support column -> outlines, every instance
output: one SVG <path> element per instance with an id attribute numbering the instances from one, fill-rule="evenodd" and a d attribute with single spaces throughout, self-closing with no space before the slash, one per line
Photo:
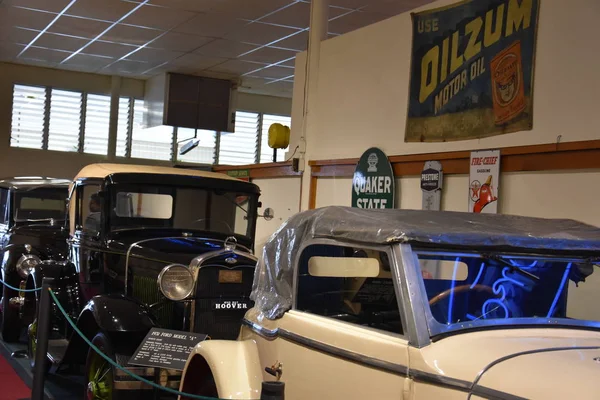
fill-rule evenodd
<path id="1" fill-rule="evenodd" d="M 117 76 L 112 76 L 111 85 L 111 92 L 110 115 L 109 125 L 108 146 L 108 159 L 114 162 L 116 155 L 116 150 L 117 136 L 118 124 L 119 102 L 121 86 L 121 77 Z"/>
<path id="2" fill-rule="evenodd" d="M 304 210 L 308 208 L 308 198 L 310 182 L 310 169 L 307 164 L 310 153 L 310 147 L 307 145 L 316 145 L 316 139 L 318 136 L 318 130 L 315 121 L 316 104 L 318 88 L 320 52 L 321 46 L 321 41 L 327 39 L 328 27 L 329 0 L 311 0 L 311 14 L 309 30 L 309 40 L 307 52 L 304 101 L 303 108 L 304 111 L 303 116 L 301 136 L 299 142 L 299 168 L 304 171 L 302 179 L 303 190 L 302 191 L 301 209 Z"/>

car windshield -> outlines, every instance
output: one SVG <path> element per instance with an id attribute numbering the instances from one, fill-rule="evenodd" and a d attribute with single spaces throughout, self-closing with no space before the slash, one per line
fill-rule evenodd
<path id="1" fill-rule="evenodd" d="M 512 324 L 516 319 L 527 318 L 562 319 L 600 321 L 600 314 L 586 304 L 586 295 L 600 275 L 593 273 L 597 267 L 582 260 L 571 260 L 564 258 L 527 257 L 515 255 L 490 255 L 486 256 L 470 254 L 423 252 L 416 251 L 431 314 L 437 323 L 449 326 L 471 322 L 492 321 L 497 324 Z"/>
<path id="2" fill-rule="evenodd" d="M 14 196 L 13 208 L 14 220 L 17 222 L 40 222 L 54 220 L 64 220 L 66 211 L 66 200 L 68 193 L 67 188 L 36 188 L 24 191 L 17 191 Z"/>
<path id="3" fill-rule="evenodd" d="M 113 185 L 110 190 L 110 210 L 109 223 L 112 230 L 148 228 L 168 228 L 189 230 L 210 231 L 228 234 L 237 234 L 250 237 L 252 226 L 251 222 L 256 216 L 256 196 L 246 193 L 207 188 L 187 187 L 177 187 L 165 185 Z"/>

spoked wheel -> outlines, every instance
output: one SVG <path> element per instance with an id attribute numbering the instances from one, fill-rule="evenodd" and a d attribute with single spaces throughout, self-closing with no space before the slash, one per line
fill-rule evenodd
<path id="1" fill-rule="evenodd" d="M 114 374 L 112 365 L 94 350 L 89 348 L 86 364 L 85 383 L 85 392 L 84 399 L 89 400 L 118 400 L 123 398 L 119 391 L 115 389 L 115 385 Z M 102 351 L 106 355 L 115 361 L 114 351 L 108 338 L 103 333 L 99 333 L 93 338 L 92 343 Z"/>

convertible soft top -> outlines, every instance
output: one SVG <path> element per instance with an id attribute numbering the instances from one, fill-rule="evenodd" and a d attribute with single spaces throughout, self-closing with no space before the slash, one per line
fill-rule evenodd
<path id="1" fill-rule="evenodd" d="M 275 319 L 291 308 L 292 294 L 293 267 L 300 248 L 308 240 L 318 238 L 334 238 L 352 243 L 384 244 L 399 243 L 409 243 L 419 246 L 434 246 L 438 248 L 450 248 L 474 249 L 478 251 L 510 251 L 536 253 L 550 253 L 560 255 L 575 255 L 585 257 L 600 257 L 600 228 L 572 220 L 562 219 L 546 219 L 507 215 L 441 211 L 363 209 L 338 206 L 331 206 L 299 213 L 287 220 L 270 238 L 265 245 L 255 275 L 251 297 L 258 309 L 268 318 Z"/>

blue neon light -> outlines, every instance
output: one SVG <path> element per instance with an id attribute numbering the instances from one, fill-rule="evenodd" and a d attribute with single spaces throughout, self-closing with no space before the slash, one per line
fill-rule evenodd
<path id="1" fill-rule="evenodd" d="M 560 296 L 561 296 L 563 290 L 570 271 L 572 263 L 569 263 L 566 268 L 562 278 L 561 282 L 554 299 L 552 304 L 547 315 L 547 318 L 550 318 L 553 314 L 555 310 L 556 305 Z"/>
<path id="2" fill-rule="evenodd" d="M 450 324 L 452 320 L 452 314 L 454 295 L 454 289 L 456 281 L 456 276 L 458 263 L 460 259 L 458 256 L 455 261 L 453 272 L 451 287 L 449 302 L 448 317 L 448 324 Z"/>
<path id="3" fill-rule="evenodd" d="M 478 282 L 481 276 L 485 266 L 485 262 L 482 262 L 481 266 L 480 267 L 479 271 L 474 281 L 470 287 L 471 290 Z"/>

